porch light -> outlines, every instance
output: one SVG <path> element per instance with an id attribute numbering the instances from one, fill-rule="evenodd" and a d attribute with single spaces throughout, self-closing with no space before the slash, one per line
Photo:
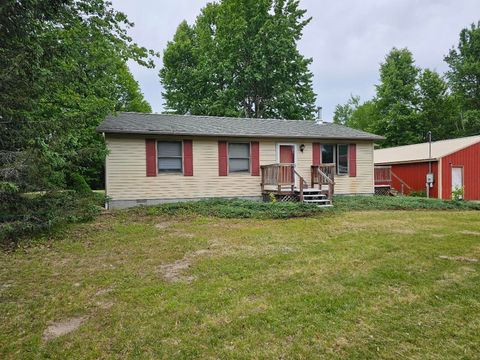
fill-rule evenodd
<path id="1" fill-rule="evenodd" d="M 305 145 L 303 144 L 301 144 L 300 146 L 300 150 L 303 154 L 304 148 L 305 150 Z"/>

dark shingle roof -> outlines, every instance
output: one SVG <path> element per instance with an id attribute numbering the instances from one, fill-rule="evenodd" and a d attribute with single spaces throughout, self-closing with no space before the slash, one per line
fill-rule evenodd
<path id="1" fill-rule="evenodd" d="M 161 114 L 150 114 L 126 112 L 110 116 L 97 128 L 97 132 L 123 134 L 145 134 L 168 135 L 205 136 L 234 137 L 285 138 L 317 138 L 340 139 L 382 140 L 382 137 L 358 130 L 335 124 L 329 123 L 318 124 L 312 121 L 300 120 L 256 119 L 185 115 Z"/>

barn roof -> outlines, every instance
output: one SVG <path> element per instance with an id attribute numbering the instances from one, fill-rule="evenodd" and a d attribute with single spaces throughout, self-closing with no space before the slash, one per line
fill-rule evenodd
<path id="1" fill-rule="evenodd" d="M 203 136 L 235 137 L 282 138 L 312 138 L 358 140 L 383 140 L 383 137 L 362 131 L 331 123 L 319 124 L 313 121 L 301 120 L 261 119 L 203 116 L 164 114 L 150 114 L 127 112 L 122 112 L 108 117 L 96 130 L 105 133 L 125 134 Z"/>
<path id="2" fill-rule="evenodd" d="M 374 163 L 380 165 L 385 164 L 403 163 L 429 161 L 429 145 L 427 141 L 426 143 L 415 144 L 403 146 L 374 150 Z M 476 143 L 480 142 L 480 135 L 466 137 L 432 142 L 431 158 L 437 160 L 445 156 L 456 152 Z"/>

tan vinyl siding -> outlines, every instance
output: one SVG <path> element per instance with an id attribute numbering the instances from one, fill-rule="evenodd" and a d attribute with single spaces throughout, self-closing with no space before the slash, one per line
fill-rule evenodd
<path id="1" fill-rule="evenodd" d="M 218 140 L 226 140 L 215 138 L 193 138 L 193 168 L 194 176 L 186 177 L 181 174 L 159 174 L 155 177 L 146 177 L 146 165 L 145 138 L 138 136 L 106 135 L 106 141 L 110 152 L 106 161 L 106 179 L 107 195 L 113 200 L 162 199 L 218 197 L 260 196 L 260 187 L 261 177 L 245 173 L 231 174 L 222 177 L 218 175 Z M 357 144 L 357 178 L 337 177 L 336 193 L 373 193 L 373 144 L 369 142 Z M 312 161 L 312 141 L 266 140 L 252 139 L 260 142 L 260 164 L 265 165 L 277 162 L 277 143 L 296 143 L 297 170 L 310 183 L 310 168 Z M 300 152 L 299 147 L 301 143 L 305 144 L 304 153 Z M 245 141 L 245 139 L 228 139 L 228 141 Z M 173 137 L 168 137 L 168 139 L 180 139 Z"/>

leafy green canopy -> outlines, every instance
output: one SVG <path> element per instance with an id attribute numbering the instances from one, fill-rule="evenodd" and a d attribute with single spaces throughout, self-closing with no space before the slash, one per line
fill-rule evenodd
<path id="1" fill-rule="evenodd" d="M 101 172 L 106 150 L 102 137 L 94 129 L 108 113 L 117 110 L 140 111 L 151 111 L 126 65 L 128 58 L 148 67 L 153 67 L 152 57 L 154 53 L 133 43 L 126 30 L 132 26 L 124 14 L 115 11 L 106 0 L 5 0 L 0 7 L 0 133 L 0 179 L 4 189 L 25 191 L 54 189 L 68 187 L 73 174 L 79 174 L 91 184 L 98 186 L 101 182 Z"/>
<path id="2" fill-rule="evenodd" d="M 425 141 L 427 132 L 432 131 L 433 138 L 437 140 L 455 137 L 474 135 L 480 133 L 480 51 L 480 23 L 461 30 L 458 47 L 451 50 L 445 59 L 450 68 L 446 75 L 446 80 L 436 72 L 428 69 L 422 70 L 415 65 L 411 52 L 407 49 L 392 49 L 380 67 L 380 84 L 376 86 L 376 95 L 373 99 L 361 104 L 359 97 L 352 96 L 345 105 L 337 105 L 334 117 L 334 122 L 386 136 L 383 146 L 401 145 Z"/>
<path id="3" fill-rule="evenodd" d="M 445 60 L 451 69 L 446 74 L 452 90 L 458 102 L 461 119 L 461 131 L 469 135 L 480 133 L 480 21 L 467 28 L 463 29 L 460 34 L 459 43 L 457 49 L 453 48 L 445 58 Z"/>
<path id="4" fill-rule="evenodd" d="M 304 19 L 305 11 L 298 8 L 298 1 L 287 0 L 223 0 L 218 3 L 211 3 L 203 8 L 194 25 L 190 27 L 185 21 L 180 24 L 172 41 L 168 43 L 163 60 L 164 66 L 160 72 L 160 78 L 165 90 L 163 94 L 167 108 L 177 113 L 186 114 L 267 118 L 313 119 L 315 95 L 312 89 L 312 74 L 308 68 L 311 61 L 300 54 L 296 45 L 311 18 Z"/>

